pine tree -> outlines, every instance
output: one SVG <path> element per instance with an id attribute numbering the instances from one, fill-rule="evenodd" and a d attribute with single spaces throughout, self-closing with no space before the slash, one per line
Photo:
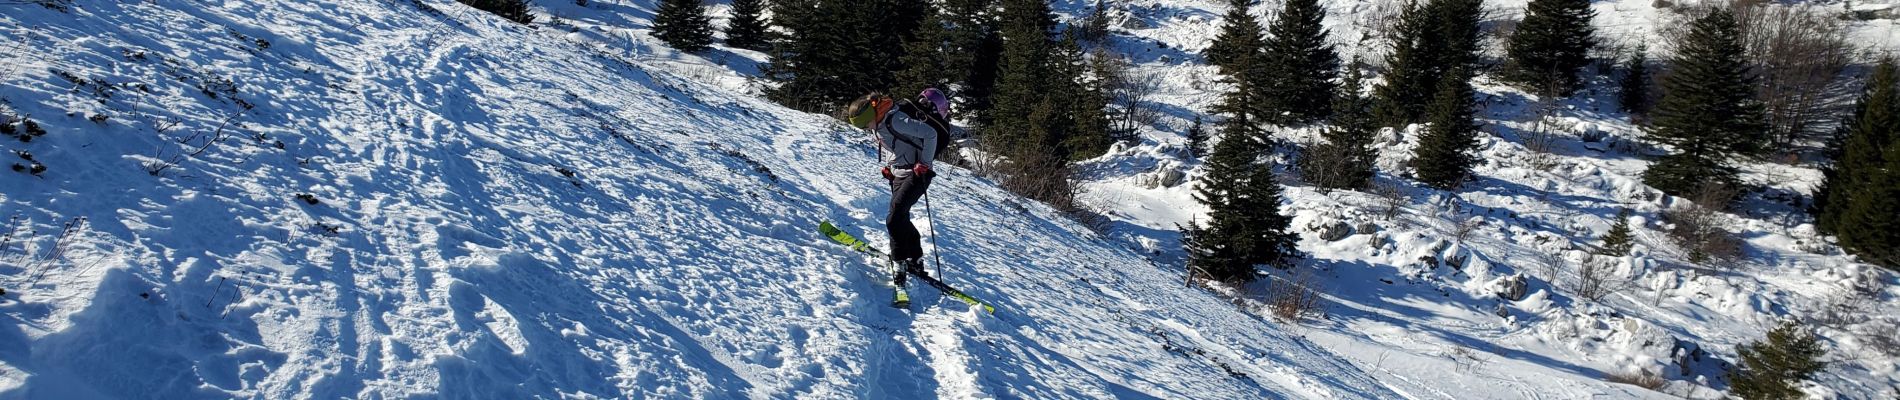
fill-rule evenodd
<path id="1" fill-rule="evenodd" d="M 1196 188 L 1196 199 L 1210 209 L 1207 225 L 1192 224 L 1184 229 L 1184 243 L 1192 269 L 1206 274 L 1211 279 L 1228 282 L 1247 282 L 1253 279 L 1257 264 L 1285 268 L 1300 256 L 1295 246 L 1296 236 L 1286 232 L 1292 218 L 1279 213 L 1282 189 L 1275 180 L 1271 166 L 1258 162 L 1266 147 L 1260 139 L 1266 136 L 1244 108 L 1231 105 L 1257 103 L 1257 95 L 1244 89 L 1229 93 L 1224 102 L 1229 113 L 1223 124 L 1223 136 L 1206 162 L 1207 174 Z M 1250 62 L 1243 57 L 1240 66 Z"/>
<path id="2" fill-rule="evenodd" d="M 775 0 L 772 5 L 773 23 L 786 32 L 769 50 L 771 62 L 762 66 L 762 74 L 779 85 L 766 93 L 770 98 L 788 106 L 805 111 L 827 112 L 841 104 L 871 91 L 889 91 L 897 86 L 897 72 L 904 70 L 901 60 L 905 43 L 911 41 L 923 18 L 932 12 L 933 3 L 910 0 Z"/>
<path id="3" fill-rule="evenodd" d="M 1595 14 L 1590 0 L 1533 0 L 1528 3 L 1525 17 L 1518 25 L 1507 46 L 1507 67 L 1503 75 L 1505 79 L 1546 96 L 1567 96 L 1581 86 L 1577 71 L 1589 63 L 1588 52 L 1594 45 L 1594 30 L 1590 22 Z"/>
<path id="4" fill-rule="evenodd" d="M 1469 79 L 1477 64 L 1478 19 L 1483 15 L 1481 0 L 1430 0 L 1422 5 L 1412 2 L 1401 14 L 1394 33 L 1395 49 L 1387 58 L 1388 71 L 1383 82 L 1375 88 L 1375 115 L 1382 125 L 1397 127 L 1412 123 L 1423 122 L 1440 81 L 1454 72 L 1463 71 L 1461 79 Z"/>
<path id="5" fill-rule="evenodd" d="M 1755 81 L 1744 58 L 1739 26 L 1732 11 L 1718 8 L 1693 22 L 1673 64 L 1675 71 L 1663 79 L 1664 96 L 1652 113 L 1652 126 L 1648 133 L 1649 140 L 1673 147 L 1675 152 L 1660 158 L 1644 172 L 1644 181 L 1668 194 L 1687 197 L 1707 183 L 1736 187 L 1736 170 L 1728 164 L 1728 158 L 1757 152 L 1766 135 L 1762 106 L 1754 100 Z"/>
<path id="6" fill-rule="evenodd" d="M 1225 17 L 1220 31 L 1203 54 L 1209 64 L 1221 67 L 1225 74 L 1228 70 L 1228 66 L 1236 59 L 1246 54 L 1259 53 L 1265 42 L 1259 21 L 1249 12 L 1254 0 L 1229 0 L 1229 10 Z"/>
<path id="7" fill-rule="evenodd" d="M 1411 164 L 1419 181 L 1429 186 L 1443 190 L 1452 190 L 1462 183 L 1468 176 L 1475 158 L 1467 153 L 1475 148 L 1479 126 L 1474 118 L 1474 91 L 1469 82 L 1460 78 L 1469 75 L 1463 71 L 1453 71 L 1442 80 L 1435 95 L 1429 119 L 1429 126 L 1421 136 Z"/>
<path id="8" fill-rule="evenodd" d="M 527 0 L 458 0 L 459 2 L 521 24 L 530 24 L 537 18 L 532 13 Z"/>
<path id="9" fill-rule="evenodd" d="M 946 69 L 958 87 L 956 99 L 960 115 L 966 116 L 971 123 L 979 129 L 989 124 L 994 92 L 1000 73 L 1000 63 L 1002 48 L 1002 39 L 999 33 L 995 0 L 946 0 L 941 14 L 946 32 L 947 48 L 943 54 Z"/>
<path id="10" fill-rule="evenodd" d="M 1889 145 L 1885 154 L 1885 167 L 1868 177 L 1868 181 L 1852 194 L 1852 202 L 1847 208 L 1837 229 L 1839 241 L 1842 247 L 1865 262 L 1900 270 L 1900 213 L 1894 210 L 1900 210 L 1900 145 Z"/>
<path id="11" fill-rule="evenodd" d="M 1091 80 L 1089 66 L 1077 35 L 1068 34 L 1052 48 L 1051 66 L 1045 71 L 1051 80 L 1047 96 L 1067 106 L 1067 112 L 1058 123 L 1063 129 L 1057 136 L 1062 138 L 1063 151 L 1070 155 L 1069 161 L 1081 161 L 1102 155 L 1113 143 L 1106 111 L 1109 99 L 1106 89 L 1096 84 L 1102 80 Z"/>
<path id="12" fill-rule="evenodd" d="M 1316 0 L 1287 0 L 1279 17 L 1268 28 L 1269 37 L 1264 40 L 1265 59 L 1271 83 L 1265 86 L 1265 101 L 1278 111 L 1269 116 L 1268 122 L 1283 124 L 1314 122 L 1328 117 L 1332 111 L 1329 100 L 1335 92 L 1334 82 L 1339 66 L 1338 54 L 1327 40 L 1328 35 L 1322 23 L 1326 12 Z"/>
<path id="13" fill-rule="evenodd" d="M 905 53 L 901 60 L 905 68 L 897 76 L 898 85 L 895 94 L 901 96 L 910 96 L 920 93 L 926 88 L 933 88 L 947 89 L 949 84 L 955 81 L 954 73 L 948 66 L 946 47 L 949 33 L 938 14 L 934 14 L 926 17 L 924 23 L 920 24 L 915 39 L 905 45 Z"/>
<path id="14" fill-rule="evenodd" d="M 1766 340 L 1738 346 L 1737 350 L 1740 360 L 1738 367 L 1727 372 L 1731 394 L 1745 400 L 1798 399 L 1806 396 L 1796 385 L 1822 369 L 1826 364 L 1818 359 L 1826 353 L 1813 333 L 1791 322 L 1786 322 L 1768 333 Z"/>
<path id="15" fill-rule="evenodd" d="M 1204 158 L 1207 154 L 1206 142 L 1208 134 L 1200 116 L 1196 115 L 1185 134 L 1190 155 L 1194 158 Z"/>
<path id="16" fill-rule="evenodd" d="M 769 38 L 768 23 L 763 16 L 765 9 L 765 0 L 733 0 L 731 4 L 732 16 L 726 30 L 726 44 L 731 47 L 752 50 L 766 50 L 770 43 Z"/>
<path id="17" fill-rule="evenodd" d="M 1633 115 L 1644 115 L 1649 112 L 1650 92 L 1650 75 L 1648 71 L 1647 46 L 1640 43 L 1630 57 L 1623 65 L 1624 74 L 1619 83 L 1620 90 L 1619 95 L 1620 106 L 1622 110 Z"/>
<path id="18" fill-rule="evenodd" d="M 710 21 L 700 0 L 662 0 L 654 17 L 652 28 L 653 36 L 665 42 L 670 46 L 684 52 L 698 52 L 707 49 L 712 42 L 713 32 Z"/>
<path id="19" fill-rule="evenodd" d="M 1842 122 L 1839 137 L 1829 144 L 1833 162 L 1823 169 L 1824 181 L 1816 192 L 1813 207 L 1818 227 L 1824 232 L 1837 234 L 1843 217 L 1854 201 L 1853 192 L 1865 189 L 1867 182 L 1885 165 L 1884 152 L 1900 135 L 1900 71 L 1892 58 L 1882 60 L 1868 79 L 1853 115 Z"/>
<path id="20" fill-rule="evenodd" d="M 1356 59 L 1348 65 L 1345 77 L 1334 97 L 1332 124 L 1320 133 L 1326 141 L 1309 149 L 1301 159 L 1299 169 L 1308 181 L 1321 188 L 1354 190 L 1368 187 L 1374 174 L 1373 167 L 1378 155 L 1371 147 L 1377 128 L 1370 114 L 1370 100 L 1359 92 L 1363 86 L 1363 75 Z"/>
<path id="21" fill-rule="evenodd" d="M 1003 44 L 1001 75 L 996 85 L 991 129 L 985 129 L 985 144 L 994 146 L 1006 154 L 1034 143 L 1053 145 L 1061 143 L 1063 138 L 1050 136 L 1046 129 L 1036 129 L 1047 125 L 1035 120 L 1030 113 L 1046 100 L 1052 79 L 1045 71 L 1049 66 L 1052 51 L 1051 30 L 1056 25 L 1047 4 L 1041 0 L 1004 0 L 1000 28 Z M 1054 155 L 1058 159 L 1069 159 L 1067 152 Z M 1057 149 L 1038 149 L 1035 151 L 1048 151 Z"/>
<path id="22" fill-rule="evenodd" d="M 1597 254 L 1606 256 L 1619 257 L 1627 256 L 1633 246 L 1632 233 L 1628 223 L 1630 215 L 1630 210 L 1624 209 L 1619 211 L 1616 222 L 1602 239 L 1602 243 Z"/>

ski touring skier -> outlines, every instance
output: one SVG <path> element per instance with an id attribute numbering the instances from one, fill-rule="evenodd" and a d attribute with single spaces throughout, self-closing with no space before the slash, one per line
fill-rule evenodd
<path id="1" fill-rule="evenodd" d="M 896 99 L 874 93 L 857 100 L 846 108 L 847 120 L 857 127 L 872 130 L 880 150 L 881 174 L 888 182 L 892 193 L 886 220 L 890 243 L 890 261 L 894 266 L 893 284 L 900 288 L 904 287 L 907 274 L 928 277 L 924 268 L 921 236 L 911 219 L 911 209 L 924 195 L 936 174 L 933 165 L 934 159 L 949 143 L 948 119 L 950 109 L 947 96 L 938 89 L 930 88 L 920 92 L 916 100 Z"/>

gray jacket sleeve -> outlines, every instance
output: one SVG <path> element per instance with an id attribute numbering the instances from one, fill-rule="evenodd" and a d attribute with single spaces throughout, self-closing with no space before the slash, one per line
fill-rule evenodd
<path id="1" fill-rule="evenodd" d="M 903 165 L 918 163 L 934 166 L 932 162 L 936 151 L 937 132 L 926 120 L 912 118 L 899 110 L 893 109 L 884 118 L 885 126 L 879 129 L 880 139 L 889 144 L 893 155 L 892 165 Z"/>

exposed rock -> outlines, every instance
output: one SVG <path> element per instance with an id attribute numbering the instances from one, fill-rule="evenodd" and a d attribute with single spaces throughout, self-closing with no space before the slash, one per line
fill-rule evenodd
<path id="1" fill-rule="evenodd" d="M 1528 294 L 1528 280 L 1523 274 L 1516 274 L 1500 279 L 1495 286 L 1495 292 L 1500 298 L 1511 301 L 1522 301 Z"/>
<path id="2" fill-rule="evenodd" d="M 1381 229 L 1377 224 L 1371 221 L 1362 221 L 1353 227 L 1354 233 L 1359 234 L 1369 234 L 1377 232 Z"/>
<path id="3" fill-rule="evenodd" d="M 1338 241 L 1354 233 L 1352 228 L 1343 221 L 1333 221 L 1332 223 L 1319 225 L 1316 230 L 1320 239 L 1328 241 Z"/>

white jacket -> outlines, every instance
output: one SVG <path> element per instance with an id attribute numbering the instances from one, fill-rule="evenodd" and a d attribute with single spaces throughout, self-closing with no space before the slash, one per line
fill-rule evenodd
<path id="1" fill-rule="evenodd" d="M 891 158 L 887 165 L 891 167 L 893 174 L 900 176 L 908 176 L 912 164 L 921 163 L 931 167 L 936 150 L 938 132 L 927 120 L 920 118 L 912 118 L 897 107 L 893 107 L 884 117 L 876 130 L 879 140 L 890 153 Z"/>

